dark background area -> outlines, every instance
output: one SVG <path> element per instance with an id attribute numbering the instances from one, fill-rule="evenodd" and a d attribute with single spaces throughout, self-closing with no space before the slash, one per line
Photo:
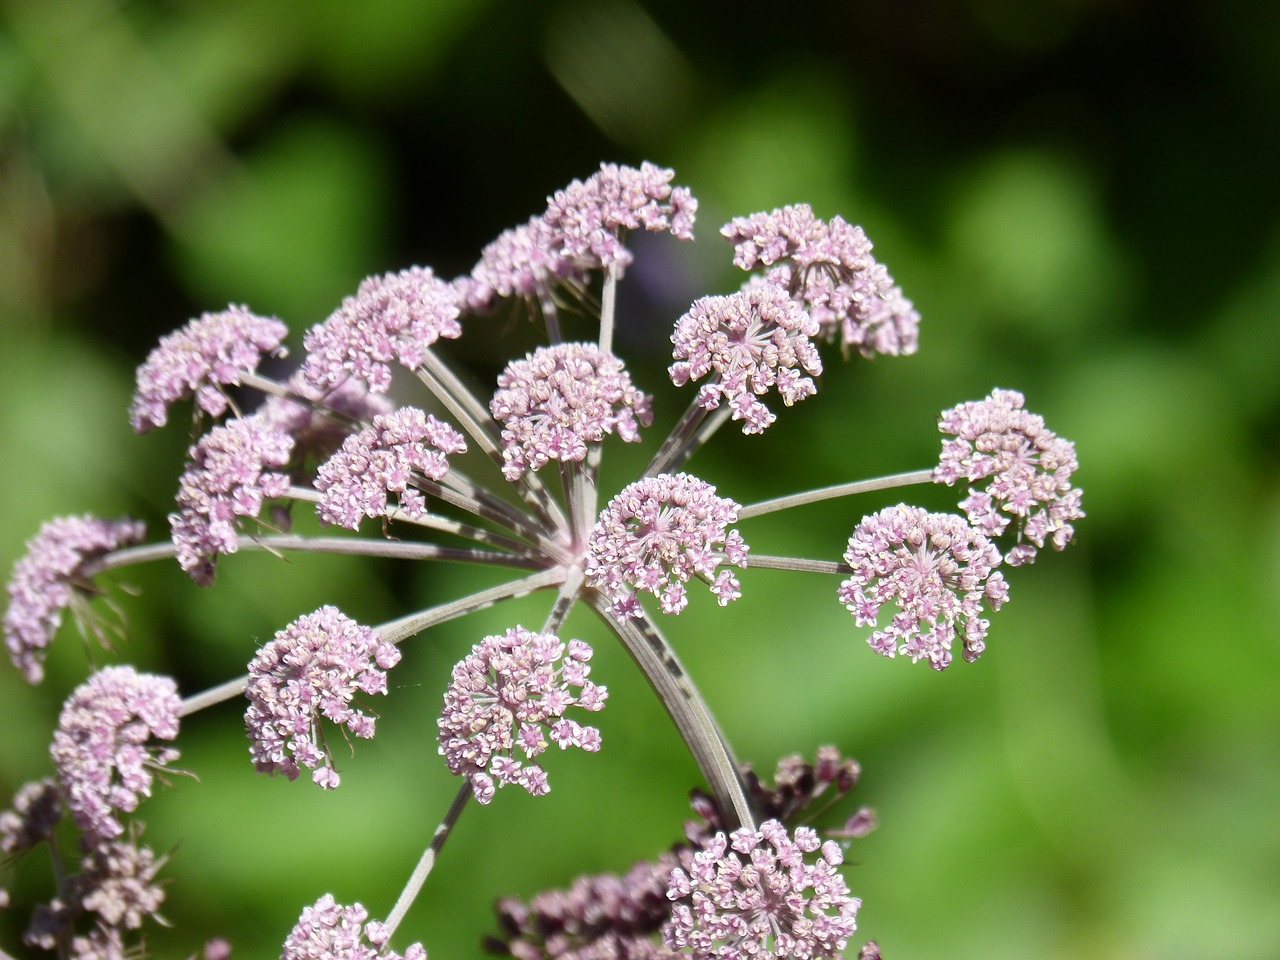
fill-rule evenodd
<path id="1" fill-rule="evenodd" d="M 1011 574 L 1011 603 L 994 618 L 986 655 L 940 674 L 873 656 L 825 579 L 747 570 L 742 601 L 723 610 L 697 601 L 668 631 L 742 757 L 768 771 L 777 757 L 832 741 L 864 762 L 860 800 L 879 809 L 881 828 L 853 848 L 847 879 L 864 901 L 859 927 L 892 958 L 1272 958 L 1280 948 L 1279 713 L 1280 465 L 1280 39 L 1272 4 L 1061 0 L 773 5 L 653 2 L 140 2 L 5 0 L 0 9 L 0 565 L 6 570 L 44 518 L 63 513 L 135 514 L 162 536 L 187 437 L 180 424 L 138 439 L 126 423 L 133 370 L 161 334 L 231 301 L 288 322 L 293 346 L 368 274 L 424 263 L 446 277 L 469 271 L 485 242 L 542 209 L 547 194 L 609 161 L 669 165 L 701 201 L 695 244 L 643 237 L 624 286 L 618 339 L 637 383 L 656 394 L 661 428 L 685 401 L 663 385 L 669 326 L 695 297 L 739 283 L 717 228 L 731 217 L 798 201 L 861 224 L 923 318 L 917 357 L 829 365 L 818 394 L 757 439 L 724 432 L 693 466 L 741 502 L 933 463 L 939 410 L 1010 386 L 1079 450 L 1087 517 L 1072 548 Z M 157 956 L 183 956 L 214 934 L 230 935 L 238 957 L 273 956 L 301 908 L 326 891 L 385 913 L 455 789 L 435 750 L 435 709 L 448 668 L 478 637 L 546 614 L 539 597 L 452 624 L 407 655 L 375 739 L 344 761 L 340 791 L 252 776 L 235 704 L 183 728 L 184 777 L 143 806 L 151 844 L 176 850 Z M 621 651 L 604 648 L 596 669 L 613 693 L 598 757 L 553 757 L 549 798 L 500 795 L 490 808 L 469 810 L 396 942 L 421 938 L 435 957 L 476 956 L 492 898 L 566 884 L 579 872 L 623 869 L 677 839 L 696 771 Z M 120 658 L 179 675 L 185 693 L 238 674 L 260 639 L 325 601 L 374 624 L 477 583 L 473 572 L 244 555 L 222 564 L 218 587 L 203 592 L 167 565 L 120 578 L 143 595 L 115 594 L 131 624 Z M 84 652 L 67 628 L 40 689 L 0 675 L 0 793 L 47 772 L 47 740 L 62 699 L 85 676 Z M 866 497 L 743 529 L 754 550 L 835 559 L 857 518 L 886 502 Z M 487 378 L 531 340 L 502 319 L 451 346 L 450 357 Z M 605 457 L 616 487 L 634 475 L 640 455 L 615 445 Z M 39 890 L 45 867 L 30 857 L 14 873 L 18 891 Z M 0 944 L 14 955 L 24 917 L 0 913 Z"/>

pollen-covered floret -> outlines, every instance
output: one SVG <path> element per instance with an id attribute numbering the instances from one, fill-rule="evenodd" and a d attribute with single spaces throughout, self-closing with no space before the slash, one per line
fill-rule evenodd
<path id="1" fill-rule="evenodd" d="M 37 534 L 27 542 L 25 555 L 16 562 L 8 586 L 9 603 L 3 621 L 6 644 L 11 659 L 30 684 L 39 683 L 43 678 L 43 663 L 46 649 L 61 624 L 63 610 L 74 605 L 81 596 L 92 592 L 92 584 L 82 577 L 81 570 L 87 562 L 119 548 L 141 542 L 145 535 L 145 524 L 130 519 L 108 520 L 84 515 L 56 518 L 43 524 Z"/>
<path id="2" fill-rule="evenodd" d="M 631 263 L 632 255 L 623 244 L 622 235 L 627 230 L 668 231 L 680 239 L 691 239 L 697 204 L 687 188 L 669 186 L 675 172 L 644 162 L 639 169 L 602 162 L 600 170 L 585 181 L 576 180 L 550 197 L 542 219 L 551 232 L 551 250 L 578 269 L 591 269 L 613 265 L 622 268 Z"/>
<path id="3" fill-rule="evenodd" d="M 204 314 L 181 329 L 162 338 L 137 371 L 135 393 L 129 416 L 136 432 L 143 432 L 165 424 L 169 405 L 183 398 L 194 396 L 197 407 L 216 417 L 221 415 L 229 408 L 224 386 L 239 384 L 242 376 L 255 371 L 263 355 L 282 355 L 281 343 L 288 330 L 277 318 L 266 318 L 250 313 L 246 307 L 233 305 L 221 312 Z"/>
<path id="4" fill-rule="evenodd" d="M 338 904 L 332 894 L 325 894 L 314 905 L 304 908 L 299 919 L 285 941 L 281 953 L 281 960 L 427 960 L 427 952 L 420 942 L 411 944 L 402 956 L 388 946 L 390 934 L 385 923 L 368 920 L 368 911 L 359 902 L 349 906 Z"/>
<path id="5" fill-rule="evenodd" d="M 698 402 L 704 408 L 715 409 L 723 400 L 731 405 L 733 419 L 741 421 L 743 434 L 760 433 L 777 418 L 758 398 L 774 388 L 788 406 L 816 392 L 811 375 L 821 374 L 822 366 L 818 351 L 810 338 L 819 334 L 819 325 L 785 289 L 767 281 L 751 284 L 733 295 L 702 297 L 677 321 L 672 337 L 676 362 L 668 370 L 676 386 L 711 377 L 699 391 Z"/>
<path id="6" fill-rule="evenodd" d="M 815 217 L 808 204 L 799 204 L 738 218 L 723 227 L 721 233 L 735 245 L 734 263 L 744 269 L 770 268 L 766 276 L 800 300 L 828 338 L 840 337 L 844 350 L 855 349 L 864 356 L 912 354 L 917 350 L 919 316 L 885 268 L 871 256 L 872 246 L 862 229 L 836 216 L 829 223 Z"/>
<path id="7" fill-rule="evenodd" d="M 1006 558 L 1011 566 L 1031 562 L 1048 540 L 1056 550 L 1063 550 L 1074 534 L 1073 521 L 1085 515 L 1081 508 L 1082 490 L 1071 486 L 1071 477 L 1078 465 L 1074 445 L 1046 428 L 1041 417 L 1023 409 L 1024 396 L 1017 391 L 996 389 L 985 400 L 963 403 L 942 413 L 938 429 L 956 438 L 943 441 L 941 459 L 934 473 L 935 481 L 951 485 L 962 479 L 970 483 L 968 496 L 960 504 L 974 525 L 991 537 L 1000 536 L 1013 521 L 1019 543 L 1009 550 Z"/>
<path id="8" fill-rule="evenodd" d="M 498 378 L 498 388 L 489 406 L 493 417 L 502 423 L 503 473 L 510 480 L 517 480 L 529 470 L 537 471 L 551 461 L 582 461 L 586 456 L 589 444 L 601 442 L 607 434 L 616 433 L 626 442 L 639 441 L 639 428 L 652 422 L 651 397 L 634 387 L 621 359 L 591 343 L 564 343 L 537 349 L 522 360 L 512 361 Z"/>
<path id="9" fill-rule="evenodd" d="M 214 428 L 189 449 L 189 462 L 180 480 L 176 511 L 168 516 L 180 566 L 201 586 L 212 585 L 217 555 L 235 553 L 239 545 L 238 519 L 259 517 L 264 501 L 286 495 L 289 485 L 289 475 L 274 469 L 289 464 L 294 440 L 259 413 Z"/>
<path id="10" fill-rule="evenodd" d="M 149 745 L 151 739 L 174 740 L 178 733 L 181 704 L 172 678 L 139 673 L 129 666 L 111 666 L 98 671 L 76 689 L 64 704 L 50 751 L 62 795 L 78 826 L 91 837 L 109 839 L 119 836 L 124 829 L 116 814 L 133 812 L 143 797 L 149 796 L 154 776 L 179 757 L 177 750 Z"/>
<path id="11" fill-rule="evenodd" d="M 312 781 L 327 789 L 337 788 L 340 780 L 320 729 L 321 716 L 366 740 L 375 734 L 375 718 L 352 705 L 357 692 L 370 695 L 387 693 L 386 672 L 400 661 L 400 650 L 371 629 L 361 625 L 332 606 L 325 606 L 290 623 L 259 651 L 250 665 L 246 695 L 250 703 L 245 716 L 251 755 L 257 770 L 297 778 L 300 765 L 314 770 Z"/>
<path id="12" fill-rule="evenodd" d="M 307 354 L 300 372 L 304 380 L 319 390 L 329 390 L 351 377 L 364 382 L 375 393 L 385 393 L 391 384 L 391 362 L 396 362 L 413 371 L 423 364 L 426 351 L 440 338 L 452 339 L 460 336 L 458 293 L 453 285 L 437 278 L 429 268 L 412 267 L 400 272 L 370 277 L 362 282 L 355 296 L 347 297 L 331 316 L 307 332 L 303 341 Z"/>
<path id="13" fill-rule="evenodd" d="M 414 485 L 415 476 L 440 481 L 449 471 L 447 455 L 465 453 L 466 445 L 461 434 L 451 426 L 413 407 L 404 407 L 390 414 L 376 416 L 370 426 L 347 438 L 338 452 L 319 468 L 314 487 L 322 495 L 316 511 L 323 522 L 356 529 L 364 517 L 386 517 L 393 508 L 389 505 L 388 494 L 396 494 L 399 509 L 413 520 L 426 515 L 425 499 Z"/>
<path id="14" fill-rule="evenodd" d="M 839 586 L 838 596 L 861 626 L 876 625 L 882 605 L 893 600 L 899 609 L 885 629 L 877 630 L 869 640 L 870 647 L 885 656 L 907 655 L 913 662 L 924 659 L 939 671 L 950 664 L 958 625 L 962 627 L 963 658 L 972 662 L 983 652 L 989 621 L 981 616 L 983 602 L 994 611 L 1008 599 L 1008 588 L 1002 574 L 996 569 L 1002 557 L 990 540 L 960 517 L 900 504 L 867 517 L 856 527 L 843 557 L 854 573 Z"/>
<path id="15" fill-rule="evenodd" d="M 588 679 L 592 648 L 581 640 L 571 640 L 567 645 L 554 635 L 533 632 L 518 626 L 499 636 L 488 636 L 453 668 L 451 682 L 446 692 L 439 727 L 439 750 L 453 773 L 469 778 L 476 799 L 488 804 L 498 787 L 515 783 L 537 796 L 548 792 L 547 774 L 534 760 L 545 751 L 549 739 L 563 750 L 573 745 L 594 753 L 601 745 L 599 730 L 563 716 L 571 706 L 595 712 L 603 708 L 608 691 Z"/>
<path id="16" fill-rule="evenodd" d="M 665 945 L 699 959 L 752 957 L 767 960 L 777 957 L 838 958 L 855 930 L 860 899 L 852 897 L 838 869 L 844 858 L 839 845 L 833 841 L 822 842 L 813 828 L 797 827 L 793 837 L 778 820 L 766 820 L 757 831 L 743 827 L 726 836 L 722 831 L 708 840 L 686 868 L 672 869 L 667 896 L 673 903 L 671 917 L 662 930 Z"/>
<path id="17" fill-rule="evenodd" d="M 707 582 L 722 606 L 740 596 L 740 582 L 729 570 L 717 570 L 722 563 L 745 567 L 748 548 L 737 531 L 727 529 L 737 518 L 738 506 L 733 500 L 715 495 L 715 487 L 690 474 L 662 474 L 631 483 L 609 502 L 591 533 L 584 568 L 588 584 L 611 598 L 613 612 L 619 616 L 639 616 L 640 610 L 635 592 L 642 589 L 659 597 L 664 613 L 679 614 L 687 604 L 685 585 L 692 577 Z"/>

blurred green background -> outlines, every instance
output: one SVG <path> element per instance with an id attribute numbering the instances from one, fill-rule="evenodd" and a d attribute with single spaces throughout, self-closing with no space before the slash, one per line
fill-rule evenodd
<path id="1" fill-rule="evenodd" d="M 138 439 L 125 420 L 134 369 L 160 335 L 230 301 L 283 317 L 299 339 L 367 274 L 422 263 L 449 277 L 469 270 L 485 242 L 542 209 L 546 194 L 608 161 L 670 165 L 701 201 L 697 244 L 640 237 L 621 306 L 619 343 L 639 384 L 656 393 L 660 429 L 685 401 L 662 384 L 668 326 L 694 297 L 739 283 L 716 229 L 732 216 L 802 200 L 862 225 L 924 319 L 917 357 L 829 365 L 819 392 L 758 439 L 725 431 L 692 467 L 740 502 L 933 463 L 939 410 L 1011 386 L 1079 449 L 1087 517 L 1072 548 L 1010 575 L 1012 602 L 994 618 L 987 655 L 942 673 L 874 656 L 824 578 L 747 570 L 743 600 L 721 611 L 701 595 L 668 631 L 741 755 L 768 772 L 780 755 L 834 742 L 865 765 L 856 799 L 878 808 L 881 827 L 852 850 L 848 881 L 864 901 L 859 927 L 891 958 L 1272 958 L 1280 956 L 1280 483 L 1280 56 L 1273 4 L 1126 0 L 981 0 L 771 5 L 624 0 L 525 3 L 473 0 L 224 0 L 3 0 L 0 18 L 0 568 L 7 570 L 44 518 L 68 512 L 143 516 L 161 537 L 187 437 L 181 423 Z M 473 616 L 409 645 L 374 741 L 339 759 L 345 782 L 337 792 L 252 775 L 235 704 L 188 722 L 181 740 L 187 777 L 142 807 L 151 844 L 176 850 L 157 956 L 186 956 L 211 935 L 230 935 L 237 957 L 272 957 L 302 907 L 326 891 L 385 915 L 456 787 L 435 752 L 435 712 L 450 665 L 483 633 L 542 621 L 545 596 Z M 623 653 L 602 643 L 596 674 L 612 691 L 601 755 L 550 758 L 551 795 L 538 801 L 505 790 L 488 809 L 469 809 L 396 942 L 420 937 L 436 958 L 477 956 L 493 898 L 567 884 L 577 872 L 623 869 L 677 838 L 696 771 Z M 241 672 L 257 641 L 326 601 L 371 624 L 458 593 L 483 572 L 243 555 L 222 562 L 217 589 L 202 592 L 169 564 L 119 577 L 132 635 L 119 656 L 179 676 L 187 693 Z M 84 653 L 67 628 L 38 690 L 0 673 L 0 794 L 47 772 L 47 741 L 61 700 L 84 675 Z M 856 519 L 886 502 L 870 497 L 743 525 L 753 550 L 836 559 Z M 498 320 L 451 346 L 450 356 L 488 379 L 529 333 Z M 614 489 L 635 474 L 640 454 L 613 446 L 605 458 Z M 0 945 L 15 955 L 24 917 L 0 912 Z M 22 892 L 46 878 L 33 857 L 15 875 Z M 565 632 L 600 639 L 589 618 L 574 618 Z M 946 490 L 914 498 L 942 509 Z"/>

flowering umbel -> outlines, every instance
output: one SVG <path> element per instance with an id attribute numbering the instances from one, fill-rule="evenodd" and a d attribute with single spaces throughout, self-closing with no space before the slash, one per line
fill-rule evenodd
<path id="1" fill-rule="evenodd" d="M 455 666 L 439 724 L 440 751 L 452 772 L 469 778 L 476 799 L 487 804 L 498 787 L 515 783 L 536 796 L 550 791 L 545 771 L 534 760 L 548 748 L 547 737 L 563 750 L 574 745 L 592 753 L 600 748 L 600 732 L 563 715 L 572 706 L 595 712 L 603 707 L 608 690 L 587 679 L 592 648 L 578 639 L 566 644 L 551 634 L 534 633 L 518 626 L 499 636 L 491 636 L 475 646 L 471 654 Z"/>
<path id="2" fill-rule="evenodd" d="M 386 672 L 400 661 L 399 649 L 331 606 L 325 606 L 287 626 L 260 650 L 249 666 L 249 681 L 246 694 L 250 702 L 245 717 L 255 767 L 262 772 L 282 773 L 291 780 L 297 777 L 300 765 L 313 769 L 312 781 L 329 790 L 337 787 L 340 781 L 320 727 L 321 716 L 359 738 L 370 739 L 376 730 L 374 717 L 352 705 L 357 692 L 370 695 L 387 693 Z"/>
<path id="3" fill-rule="evenodd" d="M 76 960 L 132 955 L 139 925 L 161 905 L 157 871 L 166 859 L 140 844 L 139 808 L 176 761 L 179 719 L 243 694 L 252 767 L 337 788 L 339 752 L 386 723 L 370 707 L 411 642 L 437 653 L 452 644 L 441 626 L 510 602 L 536 608 L 537 628 L 475 629 L 446 680 L 440 660 L 424 656 L 404 703 L 437 681 L 437 749 L 457 791 L 384 922 L 327 894 L 304 909 L 280 953 L 285 960 L 426 960 L 420 943 L 398 954 L 389 945 L 466 806 L 512 784 L 537 797 L 550 791 L 543 755 L 553 746 L 599 752 L 602 732 L 582 719 L 605 706 L 608 691 L 591 678 L 598 640 L 560 639 L 586 619 L 617 640 L 657 697 L 702 775 L 682 841 L 622 874 L 591 873 L 561 892 L 503 901 L 497 950 L 520 960 L 667 960 L 674 957 L 842 957 L 860 906 L 840 874 L 845 847 L 875 826 L 865 806 L 820 833 L 816 825 L 857 782 L 861 768 L 833 747 L 782 760 L 772 786 L 736 760 L 729 740 L 665 634 L 699 582 L 724 606 L 750 595 L 742 580 L 781 574 L 840 578 L 837 593 L 878 652 L 946 667 L 955 652 L 974 661 L 1009 590 L 1002 571 L 1070 541 L 1081 513 L 1074 445 L 1058 437 L 1008 389 L 946 411 L 938 424 L 947 437 L 937 466 L 741 503 L 742 491 L 808 475 L 812 460 L 765 453 L 750 486 L 720 464 L 688 465 L 731 420 L 747 446 L 798 406 L 814 409 L 830 343 L 851 360 L 915 353 L 919 318 L 858 226 L 798 204 L 736 218 L 721 229 L 724 256 L 750 275 L 735 288 L 696 298 L 670 328 L 669 396 L 647 393 L 643 365 L 628 366 L 613 343 L 634 303 L 619 296 L 637 230 L 691 240 L 697 202 L 666 167 L 608 165 L 548 196 L 544 210 L 485 246 L 469 275 L 450 280 L 421 265 L 372 276 L 304 335 L 296 368 L 283 370 L 285 326 L 239 306 L 197 318 L 162 342 L 139 368 L 130 420 L 139 431 L 164 425 L 174 403 L 192 399 L 198 415 L 164 542 L 145 545 L 141 523 L 69 516 L 43 526 L 11 577 L 4 630 L 12 662 L 34 683 L 65 609 L 84 621 L 98 574 L 143 562 L 174 559 L 199 587 L 243 575 L 237 554 L 261 549 L 314 588 L 296 553 L 342 554 L 388 563 L 459 563 L 483 568 L 487 586 L 439 598 L 462 578 L 383 575 L 387 590 L 359 592 L 359 603 L 431 594 L 431 602 L 370 627 L 323 601 L 281 629 L 267 621 L 240 653 L 248 674 L 180 698 L 176 681 L 120 663 L 99 668 L 66 700 L 50 750 L 54 776 L 24 786 L 0 818 L 0 851 L 16 858 L 37 845 L 53 853 L 55 892 L 35 913 L 26 942 Z M 770 512 L 934 482 L 969 485 L 955 515 L 900 503 L 861 518 L 841 559 L 767 555 L 739 531 Z M 504 299 L 536 315 L 545 343 L 491 356 L 484 375 L 455 367 L 458 338 L 501 348 Z M 742 619 L 710 610 L 725 626 L 698 632 L 705 663 L 725 656 Z M 196 646 L 182 651 L 184 683 L 203 660 Z M 752 707 L 765 723 L 774 704 L 760 695 Z M 227 941 L 215 939 L 206 960 L 224 960 Z M 651 439 L 642 469 L 624 472 Z M 64 838 L 78 831 L 75 863 Z M 799 609 L 786 626 L 806 629 Z"/>

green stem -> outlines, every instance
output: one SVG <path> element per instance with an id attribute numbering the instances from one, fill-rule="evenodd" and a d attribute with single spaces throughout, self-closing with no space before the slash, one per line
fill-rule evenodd
<path id="1" fill-rule="evenodd" d="M 930 469 L 887 476 L 868 480 L 836 485 L 802 493 L 760 502 L 738 509 L 738 519 L 743 520 L 789 508 L 836 498 L 932 481 L 934 472 Z"/>

